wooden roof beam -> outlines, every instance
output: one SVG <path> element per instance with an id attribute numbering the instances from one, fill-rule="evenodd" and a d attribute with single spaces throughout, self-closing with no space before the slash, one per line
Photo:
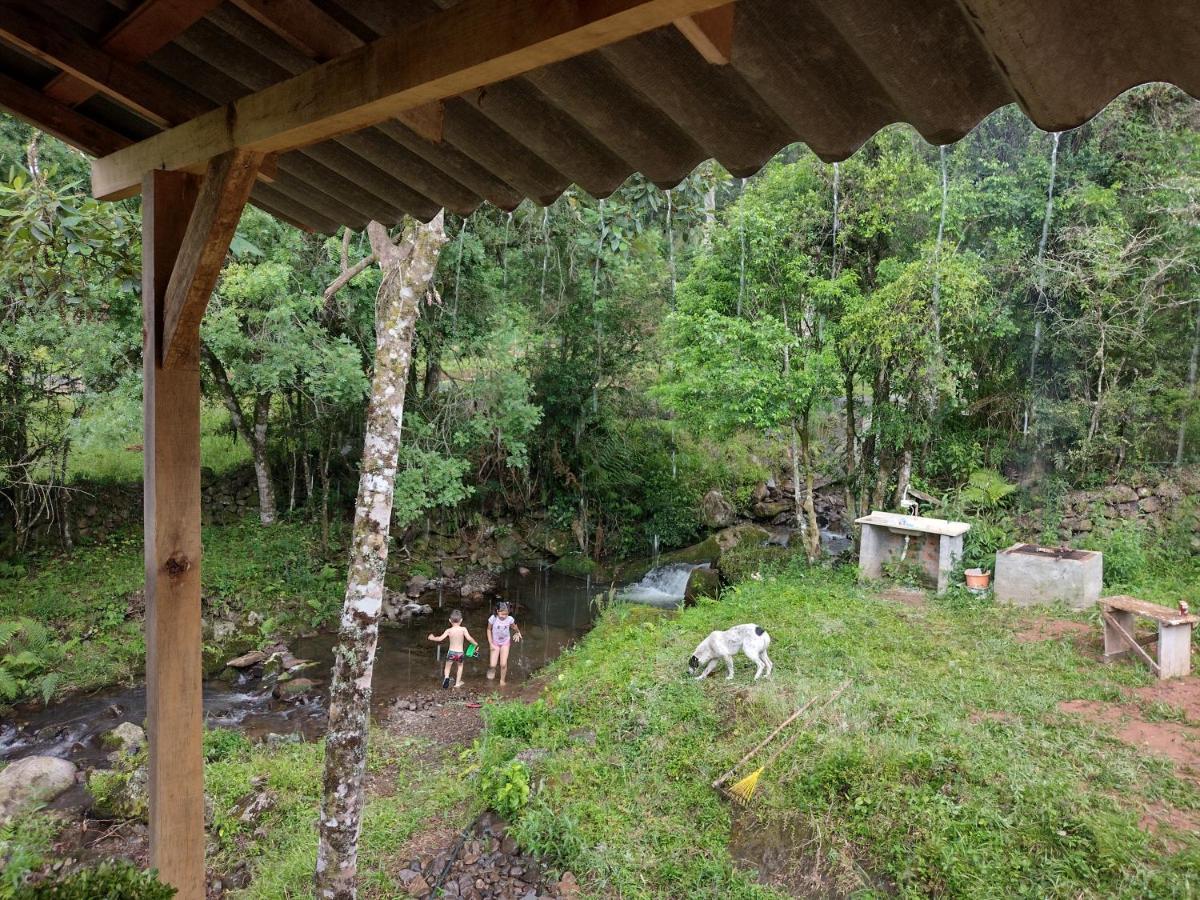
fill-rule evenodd
<path id="1" fill-rule="evenodd" d="M 734 32 L 734 3 L 730 3 L 719 7 L 675 20 L 675 26 L 707 62 L 717 65 L 727 65 L 731 62 Z"/>
<path id="2" fill-rule="evenodd" d="M 144 173 L 155 169 L 201 171 L 211 158 L 237 148 L 262 152 L 286 151 L 378 123 L 403 112 L 603 47 L 721 5 L 713 0 L 594 0 L 583 5 L 572 0 L 466 0 L 459 4 L 354 51 L 99 160 L 92 167 L 93 193 L 101 199 L 114 199 L 138 193 Z"/>
<path id="3" fill-rule="evenodd" d="M 53 21 L 23 5 L 3 3 L 0 7 L 0 38 L 39 60 L 62 70 L 76 80 L 87 85 L 90 90 L 102 93 L 156 125 L 165 128 L 205 112 L 211 106 L 200 106 L 191 102 L 157 78 L 75 36 L 62 21 Z M 164 114 L 167 110 L 175 111 L 174 117 Z"/>
<path id="4" fill-rule="evenodd" d="M 323 63 L 359 49 L 366 43 L 311 0 L 233 0 L 234 5 L 263 25 L 307 57 Z M 422 137 L 434 143 L 441 143 L 444 133 L 444 105 L 439 101 L 399 113 L 395 118 Z"/>
<path id="5" fill-rule="evenodd" d="M 71 107 L 46 98 L 41 92 L 9 76 L 0 74 L 0 108 L 21 119 L 34 127 L 94 156 L 105 156 L 133 144 L 130 139 L 95 121 Z"/>
<path id="6" fill-rule="evenodd" d="M 232 150 L 211 160 L 187 225 L 186 231 L 172 270 L 164 299 L 160 353 L 162 367 L 167 369 L 183 365 L 196 365 L 199 353 L 199 324 L 214 289 L 233 236 L 263 160 L 263 155 L 254 151 Z"/>
<path id="7" fill-rule="evenodd" d="M 138 6 L 104 37 L 99 48 L 125 63 L 138 63 L 167 44 L 214 8 L 224 0 L 144 0 Z M 74 105 L 81 103 L 97 92 L 93 85 L 64 71 L 44 88 L 44 94 L 63 104 Z"/>

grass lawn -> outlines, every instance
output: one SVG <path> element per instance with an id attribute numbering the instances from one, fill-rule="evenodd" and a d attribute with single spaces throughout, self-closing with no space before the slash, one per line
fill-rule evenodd
<path id="1" fill-rule="evenodd" d="M 523 843 L 587 878 L 593 889 L 629 896 L 759 897 L 772 895 L 733 864 L 728 848 L 736 813 L 740 841 L 758 828 L 789 842 L 796 869 L 779 876 L 796 890 L 962 896 L 1194 896 L 1200 889 L 1200 839 L 1195 832 L 1139 826 L 1147 802 L 1200 824 L 1200 789 L 1167 760 L 1140 753 L 1091 720 L 1059 710 L 1063 700 L 1119 701 L 1151 679 L 1134 665 L 1102 666 L 1066 639 L 1020 643 L 1014 636 L 1038 614 L 986 606 L 914 608 L 877 599 L 853 583 L 851 572 L 799 571 L 729 590 L 722 601 L 672 615 L 634 606 L 611 609 L 580 647 L 552 665 L 544 712 L 508 739 L 491 734 L 484 748 L 493 763 L 528 745 L 551 751 L 534 768 L 535 796 L 519 820 L 517 832 Z M 796 707 L 814 695 L 826 695 L 848 677 L 853 686 L 765 772 L 748 814 L 736 811 L 708 785 Z M 732 684 L 719 677 L 699 684 L 682 677 L 691 649 L 710 629 L 755 620 L 771 630 L 775 678 L 754 684 L 744 659 Z M 1179 714 L 1147 702 L 1147 716 Z M 1190 721 L 1193 739 L 1200 739 L 1200 723 Z"/>
<path id="2" fill-rule="evenodd" d="M 986 897 L 1193 897 L 1200 893 L 1200 768 L 1188 770 L 1182 761 L 1200 759 L 1200 727 L 1135 664 L 1102 665 L 1093 656 L 1100 631 L 1093 614 L 1002 608 L 957 596 L 910 607 L 854 584 L 853 571 L 797 568 L 727 590 L 722 600 L 675 613 L 622 604 L 606 610 L 586 640 L 548 667 L 542 700 L 487 704 L 480 738 L 436 746 L 393 725 L 372 731 L 371 796 L 366 812 L 360 869 L 365 897 L 398 896 L 394 875 L 423 836 L 460 829 L 487 805 L 508 811 L 519 843 L 553 869 L 573 871 L 591 896 L 757 898 L 800 894 Z M 321 745 L 251 746 L 233 736 L 217 742 L 205 774 L 213 808 L 210 865 L 224 874 L 246 861 L 252 881 L 234 897 L 309 897 L 321 774 Z M 694 646 L 708 631 L 750 620 L 771 630 L 775 677 L 753 684 L 748 661 L 740 660 L 736 680 L 690 681 L 684 669 Z M 765 772 L 749 808 L 734 806 L 709 784 L 793 710 L 812 697 L 825 697 L 847 678 L 853 683 L 842 697 L 795 732 L 797 739 Z M 1131 723 L 1177 735 L 1183 756 L 1174 762 L 1118 739 Z M 730 847 L 773 849 L 778 860 L 763 880 Z M 43 833 L 29 821 L 13 844 L 35 858 Z M 243 823 L 240 810 L 263 790 L 272 794 L 266 809 Z M 533 791 L 527 803 L 512 799 L 526 778 Z M 528 767 L 512 761 L 521 750 L 536 750 Z M 1197 677 L 1174 687 L 1192 691 Z"/>

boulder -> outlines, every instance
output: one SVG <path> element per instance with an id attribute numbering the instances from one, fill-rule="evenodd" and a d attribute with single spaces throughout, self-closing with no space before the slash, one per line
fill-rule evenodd
<path id="1" fill-rule="evenodd" d="M 1138 509 L 1143 513 L 1150 515 L 1157 513 L 1161 510 L 1162 504 L 1158 497 L 1152 495 L 1148 495 L 1138 501 Z"/>
<path id="2" fill-rule="evenodd" d="M 766 546 L 778 546 L 786 549 L 789 546 L 792 533 L 790 528 L 782 527 L 772 528 L 769 536 L 766 541 Z"/>
<path id="3" fill-rule="evenodd" d="M 88 789 L 94 800 L 93 809 L 100 816 L 112 818 L 145 820 L 148 816 L 149 803 L 148 766 L 143 764 L 132 768 L 109 771 L 101 770 L 92 772 L 88 778 Z"/>
<path id="4" fill-rule="evenodd" d="M 693 605 L 701 598 L 710 598 L 715 599 L 719 598 L 720 582 L 720 574 L 715 568 L 701 567 L 695 569 L 691 572 L 685 589 L 683 603 L 686 607 Z"/>
<path id="5" fill-rule="evenodd" d="M 266 653 L 260 650 L 253 650 L 227 661 L 226 666 L 236 669 L 247 669 L 265 662 L 268 658 Z"/>
<path id="6" fill-rule="evenodd" d="M 410 597 L 415 598 L 420 596 L 427 589 L 429 582 L 427 578 L 419 574 L 415 574 L 409 579 L 406 585 L 405 593 Z"/>
<path id="7" fill-rule="evenodd" d="M 767 484 L 764 482 L 755 486 L 752 493 L 752 499 L 756 502 L 760 502 L 766 499 L 770 492 Z"/>
<path id="8" fill-rule="evenodd" d="M 788 513 L 792 508 L 792 501 L 789 499 L 781 499 L 777 500 L 766 500 L 755 503 L 752 508 L 752 514 L 757 519 L 773 519 L 779 515 Z"/>
<path id="9" fill-rule="evenodd" d="M 317 687 L 318 682 L 308 678 L 293 678 L 285 682 L 277 683 L 272 691 L 274 698 L 282 700 L 296 700 L 303 697 Z"/>
<path id="10" fill-rule="evenodd" d="M 1172 502 L 1177 502 L 1183 498 L 1183 492 L 1179 486 L 1173 482 L 1163 481 L 1155 488 L 1154 493 L 1160 498 L 1165 501 Z"/>
<path id="11" fill-rule="evenodd" d="M 743 524 L 729 527 L 719 532 L 713 537 L 721 553 L 727 552 L 747 541 L 757 546 L 762 545 L 770 536 L 770 532 L 760 526 L 753 524 Z"/>
<path id="12" fill-rule="evenodd" d="M 67 760 L 46 756 L 29 756 L 11 763 L 0 772 L 0 824 L 5 823 L 19 813 L 35 805 L 48 802 L 56 798 L 75 783 L 77 770 L 76 766 Z"/>
<path id="13" fill-rule="evenodd" d="M 123 722 L 113 729 L 105 733 L 101 739 L 102 746 L 118 758 L 134 755 L 146 745 L 147 741 L 146 734 L 143 728 L 131 722 Z"/>
<path id="14" fill-rule="evenodd" d="M 710 528 L 723 528 L 733 524 L 736 516 L 736 511 L 733 505 L 726 499 L 721 491 L 714 489 L 706 493 L 701 502 L 701 513 L 704 524 Z"/>
<path id="15" fill-rule="evenodd" d="M 1108 503 L 1115 504 L 1120 504 L 1135 503 L 1139 499 L 1137 491 L 1128 485 L 1122 484 L 1110 486 L 1104 493 L 1104 498 Z"/>

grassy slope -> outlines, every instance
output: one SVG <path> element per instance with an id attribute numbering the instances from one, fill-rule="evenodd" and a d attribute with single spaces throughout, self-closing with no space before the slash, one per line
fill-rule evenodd
<path id="1" fill-rule="evenodd" d="M 140 604 L 136 601 L 143 579 L 141 534 L 132 532 L 70 554 L 38 556 L 0 578 L 0 620 L 25 615 L 55 628 L 68 650 L 86 645 L 87 653 L 67 652 L 58 664 L 61 670 L 60 694 L 128 680 L 140 673 L 145 663 Z M 322 563 L 313 526 L 285 522 L 264 530 L 255 520 L 232 525 L 204 527 L 203 587 L 207 614 L 224 609 L 243 613 L 257 609 L 266 619 L 260 634 L 236 635 L 236 640 L 263 641 L 277 628 L 283 635 L 310 628 L 334 616 L 340 605 L 345 584 L 342 566 Z"/>
<path id="2" fill-rule="evenodd" d="M 793 574 L 766 582 L 746 582 L 721 601 L 670 617 L 642 608 L 614 609 L 580 647 L 553 666 L 549 695 L 552 710 L 523 743 L 553 750 L 534 773 L 543 785 L 518 826 L 525 843 L 624 896 L 763 896 L 729 859 L 730 808 L 707 785 L 797 705 L 852 676 L 854 688 L 766 773 L 754 802 L 759 817 L 819 836 L 827 882 L 843 890 L 891 884 L 905 894 L 1065 896 L 1183 896 L 1198 889 L 1200 841 L 1184 835 L 1174 855 L 1137 825 L 1140 810 L 1120 806 L 1120 795 L 1162 800 L 1184 809 L 1200 810 L 1200 791 L 1174 777 L 1168 764 L 1142 755 L 1082 720 L 1057 712 L 1058 701 L 1077 698 L 1112 700 L 1148 678 L 1134 666 L 1100 667 L 1064 642 L 1020 644 L 1012 638 L 1012 624 L 1030 615 L 992 608 L 915 610 L 870 598 L 842 573 Z M 743 661 L 736 683 L 688 681 L 681 676 L 693 644 L 710 629 L 753 620 L 770 627 L 776 678 L 752 686 Z M 595 730 L 595 747 L 568 737 L 578 728 Z M 979 712 L 1007 713 L 1003 720 L 979 719 Z"/>

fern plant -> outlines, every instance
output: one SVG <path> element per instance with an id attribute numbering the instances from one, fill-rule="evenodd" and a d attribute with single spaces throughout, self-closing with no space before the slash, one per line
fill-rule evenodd
<path id="1" fill-rule="evenodd" d="M 971 473 L 967 483 L 958 494 L 964 507 L 984 511 L 995 510 L 1011 494 L 1017 489 L 1016 485 L 1007 482 L 999 472 L 993 469 L 977 469 Z"/>
<path id="2" fill-rule="evenodd" d="M 15 701 L 31 694 L 40 695 L 44 703 L 48 703 L 60 683 L 61 674 L 54 670 L 64 653 L 55 634 L 43 624 L 27 617 L 20 617 L 15 619 L 0 621 L 0 700 Z"/>

